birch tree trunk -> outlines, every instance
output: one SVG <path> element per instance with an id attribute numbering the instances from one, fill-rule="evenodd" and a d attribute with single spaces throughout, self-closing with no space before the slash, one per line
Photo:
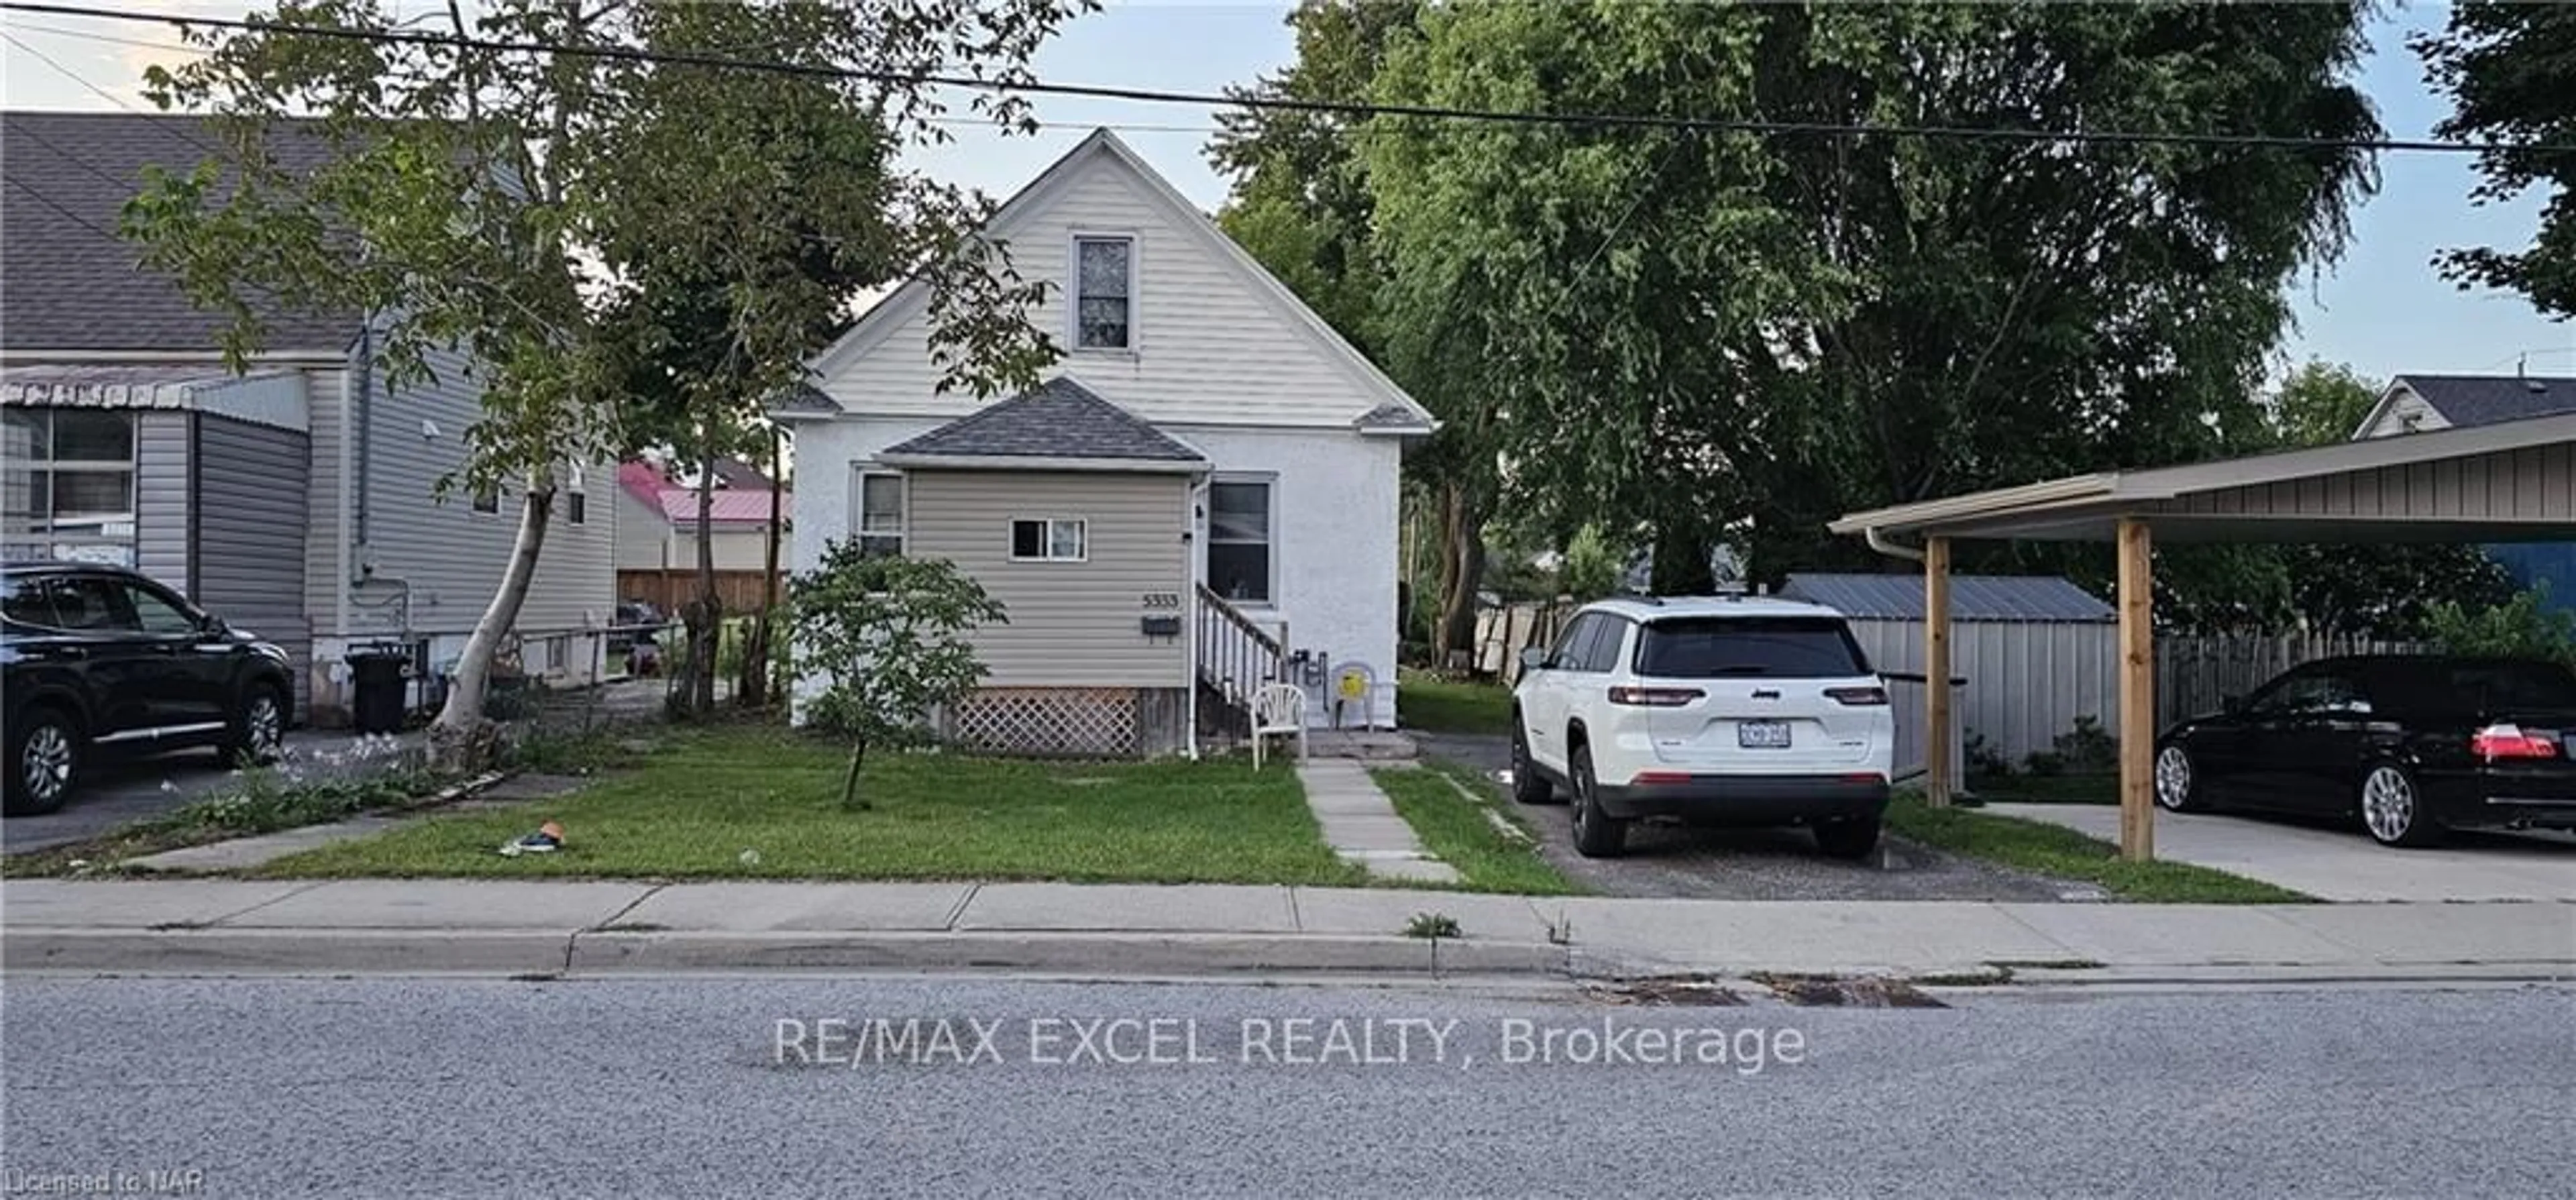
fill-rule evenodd
<path id="1" fill-rule="evenodd" d="M 532 582 L 549 524 L 556 490 L 550 472 L 526 496 L 512 552 L 500 585 L 466 641 L 440 713 L 431 726 L 430 745 L 434 763 L 445 769 L 468 769 L 484 764 L 496 748 L 495 727 L 482 715 L 493 661 L 502 642 L 514 628 Z"/>

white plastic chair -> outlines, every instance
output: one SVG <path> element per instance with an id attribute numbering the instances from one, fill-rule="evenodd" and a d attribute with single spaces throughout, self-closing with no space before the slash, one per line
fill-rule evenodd
<path id="1" fill-rule="evenodd" d="M 1273 735 L 1294 735 L 1297 743 L 1297 757 L 1302 760 L 1307 756 L 1307 737 L 1304 710 L 1306 698 L 1303 689 L 1291 684 L 1271 683 L 1262 686 L 1256 694 L 1253 707 L 1253 754 L 1256 771 L 1262 766 L 1266 739 Z"/>

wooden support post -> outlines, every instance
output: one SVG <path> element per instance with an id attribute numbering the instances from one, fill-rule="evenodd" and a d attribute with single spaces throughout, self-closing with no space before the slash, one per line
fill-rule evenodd
<path id="1" fill-rule="evenodd" d="M 2154 816 L 2152 766 L 2155 728 L 2151 545 L 2148 525 L 2140 518 L 2122 518 L 2117 525 L 2118 632 L 2121 647 L 2119 737 L 2122 858 L 2134 861 L 2152 860 Z"/>
<path id="2" fill-rule="evenodd" d="M 1951 686 L 1950 543 L 1946 537 L 1932 537 L 1926 540 L 1924 563 L 1926 587 L 1926 676 L 1927 802 L 1934 807 L 1948 807 L 1959 782 L 1952 777 L 1953 765 L 1949 753 L 1953 715 Z"/>

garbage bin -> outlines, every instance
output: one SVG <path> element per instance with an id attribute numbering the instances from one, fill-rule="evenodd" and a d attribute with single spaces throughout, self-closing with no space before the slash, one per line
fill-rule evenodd
<path id="1" fill-rule="evenodd" d="M 352 703 L 355 730 L 361 734 L 392 734 L 401 732 L 405 714 L 406 673 L 410 655 L 403 647 L 377 643 L 353 648 L 345 659 L 353 674 Z"/>

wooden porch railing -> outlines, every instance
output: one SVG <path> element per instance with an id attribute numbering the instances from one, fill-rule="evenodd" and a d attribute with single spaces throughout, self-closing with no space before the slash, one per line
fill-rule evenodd
<path id="1" fill-rule="evenodd" d="M 1283 656 L 1282 642 L 1210 589 L 1202 585 L 1196 587 L 1197 667 L 1200 680 L 1216 690 L 1228 704 L 1248 709 L 1254 692 L 1261 684 L 1281 679 Z"/>

